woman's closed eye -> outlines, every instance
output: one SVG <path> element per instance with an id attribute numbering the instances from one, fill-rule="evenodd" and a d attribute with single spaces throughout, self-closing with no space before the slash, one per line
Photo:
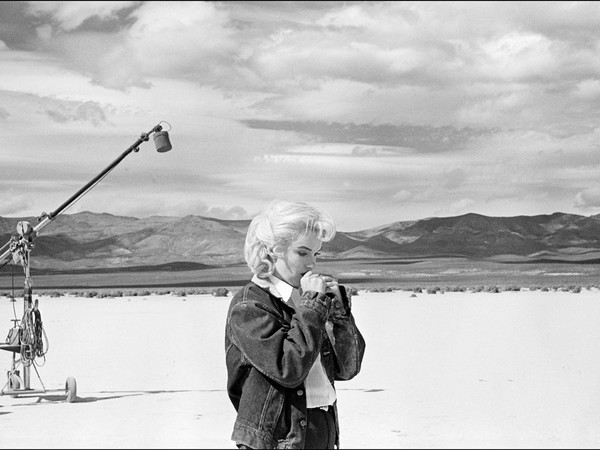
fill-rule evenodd
<path id="1" fill-rule="evenodd" d="M 298 253 L 299 256 L 304 257 L 308 255 L 308 252 L 304 252 L 300 251 Z M 314 254 L 314 257 L 320 256 L 321 254 L 322 253 L 318 252 Z"/>

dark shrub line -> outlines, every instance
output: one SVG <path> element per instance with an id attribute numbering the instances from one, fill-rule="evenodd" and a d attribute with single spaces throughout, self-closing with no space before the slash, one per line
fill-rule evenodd
<path id="1" fill-rule="evenodd" d="M 562 285 L 546 286 L 534 285 L 526 288 L 514 285 L 505 286 L 487 285 L 481 285 L 469 287 L 462 286 L 428 287 L 370 286 L 347 286 L 347 292 L 353 296 L 359 295 L 359 291 L 379 293 L 399 292 L 403 291 L 412 293 L 413 295 L 425 293 L 432 295 L 449 292 L 484 293 L 517 292 L 523 290 L 547 292 L 564 292 L 579 293 L 584 290 L 600 289 L 598 285 L 590 284 L 585 286 L 575 285 Z M 33 293 L 36 295 L 57 298 L 68 295 L 76 297 L 95 298 L 140 297 L 155 295 L 170 295 L 183 298 L 194 295 L 211 295 L 217 297 L 225 297 L 236 294 L 239 287 L 221 287 L 212 289 L 196 288 L 174 289 L 164 288 L 152 289 L 144 288 L 124 290 L 98 289 L 68 290 L 64 291 L 50 290 L 41 290 Z M 0 293 L 0 297 L 12 298 L 12 294 L 8 292 Z M 17 291 L 15 297 L 22 298 L 22 292 Z"/>

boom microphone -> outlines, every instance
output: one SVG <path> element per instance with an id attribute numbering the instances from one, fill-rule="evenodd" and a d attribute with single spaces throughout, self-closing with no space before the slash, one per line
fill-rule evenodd
<path id="1" fill-rule="evenodd" d="M 157 152 L 161 152 L 161 153 L 170 151 L 172 148 L 168 133 L 167 131 L 159 131 L 154 134 L 154 140 Z"/>

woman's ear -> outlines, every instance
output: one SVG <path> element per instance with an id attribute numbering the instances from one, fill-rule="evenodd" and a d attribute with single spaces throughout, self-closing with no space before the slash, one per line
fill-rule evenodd
<path id="1" fill-rule="evenodd" d="M 269 253 L 274 259 L 279 258 L 283 258 L 285 253 L 284 250 L 284 248 L 280 245 L 276 245 L 278 246 L 275 246 L 269 250 Z"/>

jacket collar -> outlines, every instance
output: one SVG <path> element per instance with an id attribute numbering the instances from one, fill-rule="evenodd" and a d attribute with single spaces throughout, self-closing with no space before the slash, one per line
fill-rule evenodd
<path id="1" fill-rule="evenodd" d="M 267 289 L 275 296 L 279 298 L 287 304 L 291 304 L 290 299 L 294 288 L 290 285 L 284 281 L 276 277 L 271 275 L 266 278 L 260 278 L 256 275 L 254 275 L 251 281 L 263 288 Z"/>

